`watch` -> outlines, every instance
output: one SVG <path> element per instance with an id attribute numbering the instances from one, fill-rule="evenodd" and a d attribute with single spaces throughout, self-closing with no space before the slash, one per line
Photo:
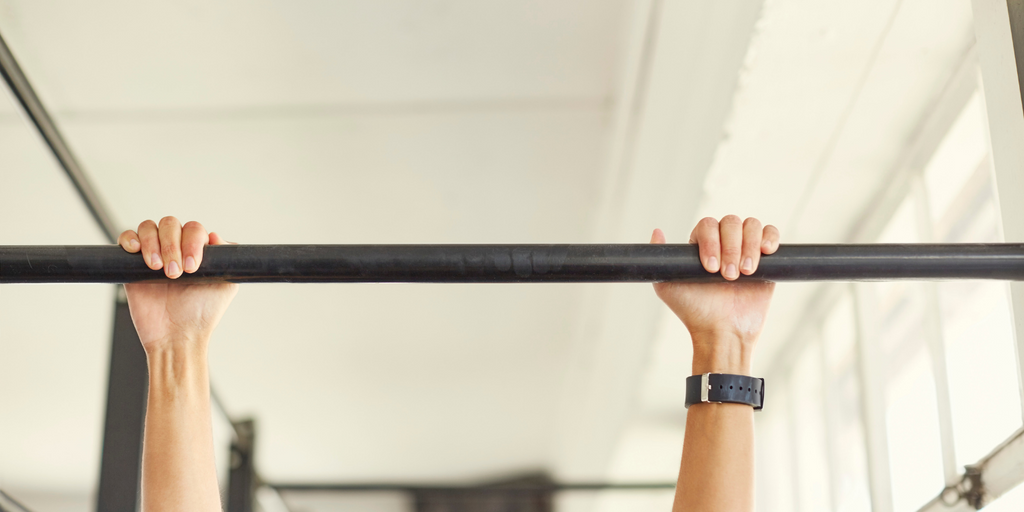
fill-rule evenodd
<path id="1" fill-rule="evenodd" d="M 740 375 L 708 373 L 687 377 L 686 385 L 685 408 L 697 403 L 736 403 L 750 405 L 756 410 L 761 410 L 764 402 L 764 379 Z"/>

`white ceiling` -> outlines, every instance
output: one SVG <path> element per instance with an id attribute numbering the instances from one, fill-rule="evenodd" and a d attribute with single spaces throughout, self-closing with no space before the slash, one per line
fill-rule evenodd
<path id="1" fill-rule="evenodd" d="M 356 243 L 587 242 L 596 208 L 623 11 L 622 1 L 549 3 L 407 2 L 377 3 L 146 4 L 110 2 L 54 7 L 32 2 L 0 2 L 0 29 L 123 227 L 168 214 L 201 221 L 234 241 L 254 243 Z M 271 480 L 445 480 L 475 478 L 544 468 L 579 289 L 566 286 L 335 286 L 247 286 L 226 318 L 210 353 L 214 383 L 231 412 L 259 420 L 258 464 L 263 475 Z M 90 353 L 68 379 L 65 366 L 27 365 L 19 382 L 47 382 L 58 391 L 10 394 L 16 434 L 34 430 L 45 417 L 32 411 L 42 402 L 67 415 L 66 402 L 81 404 L 71 419 L 90 428 L 70 433 L 80 457 L 62 464 L 61 480 L 51 479 L 53 461 L 32 457 L 46 437 L 12 435 L 0 468 L 0 484 L 18 488 L 51 487 L 87 490 L 95 485 L 112 291 L 106 286 L 92 302 L 102 313 L 86 327 L 76 321 L 49 323 L 41 308 L 58 288 L 4 287 L 4 343 L 19 347 L 20 360 L 47 361 L 57 341 L 88 329 Z M 34 179 L 66 192 L 71 189 L 18 114 L 2 118 L 3 169 L 9 219 L 25 219 L 0 228 L 2 243 L 102 243 L 76 197 L 12 181 Z M 92 237 L 70 236 L 55 227 L 72 217 Z M 40 216 L 30 205 L 52 197 Z"/>
<path id="2" fill-rule="evenodd" d="M 511 102 L 543 99 L 582 103 L 608 101 L 623 9 L 621 0 L 498 1 L 480 2 L 469 0 L 303 1 L 259 0 L 148 2 L 109 0 L 94 2 L 38 2 L 6 0 L 0 10 L 5 35 L 51 109 L 106 113 L 142 110 L 212 109 L 216 111 L 329 105 L 393 107 L 421 103 Z"/>
<path id="3" fill-rule="evenodd" d="M 123 226 L 169 214 L 196 220 L 242 243 L 333 243 L 644 242 L 652 227 L 667 227 L 670 240 L 683 241 L 697 215 L 752 214 L 782 227 L 784 241 L 844 241 L 899 162 L 972 42 L 969 0 L 871 0 L 860 2 L 637 0 L 530 2 L 128 2 L 52 3 L 0 0 L 0 29 Z M 258 465 L 266 478 L 286 480 L 475 480 L 530 469 L 619 478 L 673 479 L 683 416 L 679 392 L 688 368 L 685 332 L 659 306 L 647 286 L 560 286 L 254 285 L 243 288 L 210 351 L 214 383 L 230 411 L 259 420 Z M 0 347 L 20 364 L 0 374 L 0 487 L 87 492 L 95 486 L 113 289 L 108 286 L 0 287 Z M 103 243 L 70 186 L 16 111 L 0 103 L 0 244 Z M 759 364 L 781 354 L 815 290 L 815 285 L 781 285 Z"/>

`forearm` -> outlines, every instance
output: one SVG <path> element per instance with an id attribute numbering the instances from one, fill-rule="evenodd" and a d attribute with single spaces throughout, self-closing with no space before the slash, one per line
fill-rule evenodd
<path id="1" fill-rule="evenodd" d="M 754 469 L 754 436 L 752 407 L 740 404 L 695 404 L 688 409 L 681 466 L 674 505 L 673 512 L 726 511 L 748 512 L 753 510 Z M 750 375 L 752 345 L 732 340 L 713 339 L 709 340 L 694 338 L 693 374 L 724 373 Z"/>
<path id="2" fill-rule="evenodd" d="M 206 342 L 200 343 L 171 343 L 172 348 L 154 350 L 147 354 L 150 379 L 143 452 L 142 493 L 142 511 L 147 512 L 184 511 L 221 511 L 221 506 L 216 475 L 213 449 Z"/>

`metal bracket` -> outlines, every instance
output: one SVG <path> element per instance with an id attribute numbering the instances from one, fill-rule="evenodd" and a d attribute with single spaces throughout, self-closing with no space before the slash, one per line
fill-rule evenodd
<path id="1" fill-rule="evenodd" d="M 981 466 L 964 466 L 964 474 L 958 482 L 943 489 L 936 500 L 947 508 L 951 508 L 961 501 L 967 502 L 970 506 L 976 510 L 981 510 L 985 505 L 985 486 L 981 479 Z"/>
<path id="2" fill-rule="evenodd" d="M 985 498 L 984 487 L 982 480 L 982 467 L 970 465 L 965 467 L 965 473 L 959 485 L 961 497 L 976 510 L 980 510 L 984 505 Z"/>
<path id="3" fill-rule="evenodd" d="M 982 479 L 982 467 L 975 465 L 965 466 L 965 472 L 960 481 L 954 485 L 946 486 L 936 499 L 948 508 L 953 507 L 962 501 L 966 501 L 970 506 L 976 510 L 980 510 L 985 504 L 985 491 Z"/>

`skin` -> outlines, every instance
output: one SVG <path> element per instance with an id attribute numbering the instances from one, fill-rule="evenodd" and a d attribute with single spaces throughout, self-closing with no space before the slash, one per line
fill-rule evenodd
<path id="1" fill-rule="evenodd" d="M 203 246 L 225 244 L 224 240 L 215 233 L 208 234 L 201 224 L 192 221 L 182 226 L 175 217 L 165 217 L 158 223 L 144 221 L 136 231 L 124 231 L 117 242 L 128 252 L 137 253 L 141 251 L 147 265 L 154 270 L 163 269 L 170 281 L 129 284 L 125 287 L 132 318 L 147 356 L 150 380 L 143 449 L 142 486 L 142 510 L 146 512 L 182 511 L 221 511 L 213 447 L 207 350 L 212 333 L 237 291 L 237 285 L 228 283 L 188 284 L 173 282 L 184 273 L 194 273 L 202 262 Z"/>
<path id="2" fill-rule="evenodd" d="M 174 282 L 184 273 L 194 273 L 202 263 L 203 246 L 227 243 L 195 221 L 182 225 L 175 217 L 165 217 L 158 223 L 147 221 L 121 234 L 117 243 L 130 253 L 140 253 L 151 270 L 163 269 L 168 281 L 125 285 L 132 317 L 148 359 L 150 382 L 143 451 L 142 508 L 144 512 L 191 511 L 221 511 L 214 459 L 207 351 L 212 333 L 237 291 L 237 285 L 226 283 L 194 283 Z M 693 345 L 693 375 L 709 372 L 750 375 L 753 351 L 767 315 L 774 284 L 761 282 L 733 282 L 742 274 L 754 274 L 762 254 L 772 254 L 779 246 L 779 231 L 772 226 L 762 226 L 758 220 L 727 216 L 720 220 L 704 218 L 691 233 L 690 242 L 699 245 L 702 264 L 708 272 L 721 273 L 727 283 L 656 283 L 655 292 L 689 329 Z M 674 511 L 753 511 L 754 461 L 753 408 L 736 404 L 695 404 L 689 409 Z M 655 229 L 650 243 L 665 243 L 664 233 Z"/>
<path id="3" fill-rule="evenodd" d="M 693 346 L 692 374 L 723 373 L 750 375 L 754 348 L 762 330 L 775 284 L 767 282 L 734 282 L 741 274 L 748 275 L 756 271 L 761 255 L 774 253 L 779 244 L 779 231 L 771 225 L 763 227 L 757 219 L 745 219 L 730 215 L 718 221 L 712 218 L 702 219 L 691 234 L 690 241 L 699 245 L 702 264 L 707 271 L 720 274 L 728 281 L 719 283 L 658 283 L 654 285 L 656 293 L 681 320 L 690 332 Z M 681 465 L 673 508 L 673 512 L 718 511 L 748 512 L 754 510 L 754 443 L 753 408 L 746 404 L 694 404 L 688 409 Z M 656 229 L 650 242 L 665 243 L 665 235 Z"/>

